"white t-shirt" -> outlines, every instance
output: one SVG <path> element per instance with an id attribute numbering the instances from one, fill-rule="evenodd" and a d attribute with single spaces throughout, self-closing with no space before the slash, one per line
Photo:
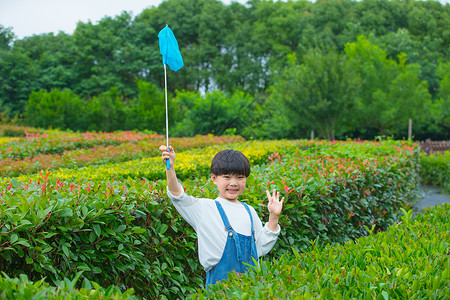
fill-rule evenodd
<path id="1" fill-rule="evenodd" d="M 197 198 L 185 194 L 183 188 L 180 183 L 181 195 L 175 196 L 167 189 L 168 195 L 177 210 L 180 214 L 194 229 L 197 234 L 199 251 L 199 261 L 207 272 L 218 263 L 221 258 L 226 244 L 227 234 L 225 227 L 214 200 L 203 198 Z M 242 203 L 235 203 L 218 197 L 216 200 L 220 202 L 226 214 L 231 225 L 236 232 L 247 236 L 251 235 L 251 222 L 247 211 Z M 255 234 L 257 252 L 259 257 L 269 252 L 275 244 L 280 232 L 279 224 L 276 232 L 272 232 L 267 226 L 267 222 L 263 228 L 261 221 L 253 207 L 249 206 L 250 211 L 252 215 Z"/>

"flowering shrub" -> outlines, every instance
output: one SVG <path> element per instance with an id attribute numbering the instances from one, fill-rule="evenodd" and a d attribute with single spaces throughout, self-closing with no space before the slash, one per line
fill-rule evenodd
<path id="1" fill-rule="evenodd" d="M 92 181 L 106 181 L 112 179 L 120 180 L 130 178 L 145 178 L 151 180 L 161 179 L 165 177 L 165 170 L 161 160 L 159 148 L 160 143 L 153 143 L 152 150 L 148 149 L 147 151 L 154 151 L 154 156 L 117 163 L 108 163 L 97 166 L 95 165 L 88 165 L 82 168 L 66 168 L 53 171 L 50 178 L 57 178 L 63 180 L 78 181 L 87 178 Z M 210 163 L 213 157 L 218 151 L 228 148 L 233 148 L 241 151 L 248 156 L 250 163 L 255 165 L 265 161 L 269 153 L 286 147 L 286 150 L 295 148 L 296 143 L 301 142 L 290 142 L 276 141 L 266 142 L 255 141 L 230 144 L 220 144 L 203 148 L 200 151 L 196 149 L 177 152 L 176 164 L 177 174 L 181 179 L 208 176 L 210 167 Z M 17 177 L 20 181 L 39 180 L 40 176 L 38 173 L 33 175 L 25 175 Z"/>
<path id="2" fill-rule="evenodd" d="M 278 242 L 277 251 L 270 252 L 268 257 L 276 256 L 294 249 L 300 252 L 308 249 L 311 238 L 333 243 L 342 243 L 367 234 L 369 228 L 373 226 L 375 231 L 385 230 L 401 217 L 401 208 L 408 209 L 419 194 L 418 184 L 419 180 L 417 169 L 418 161 L 418 149 L 408 144 L 386 142 L 382 143 L 372 142 L 357 143 L 351 142 L 338 142 L 336 143 L 327 143 L 322 147 L 321 143 L 310 144 L 308 149 L 300 145 L 297 151 L 274 153 L 269 156 L 270 162 L 265 165 L 254 166 L 247 182 L 247 188 L 241 199 L 254 207 L 263 220 L 268 220 L 268 214 L 265 201 L 265 190 L 278 189 L 286 199 L 280 220 L 283 230 Z M 200 197 L 213 198 L 217 197 L 213 184 L 210 182 L 197 191 Z M 184 184 L 188 188 L 194 187 Z"/>
<path id="3" fill-rule="evenodd" d="M 116 285 L 123 290 L 134 287 L 137 294 L 152 298 L 162 294 L 169 295 L 182 294 L 192 286 L 199 286 L 202 280 L 193 274 L 200 269 L 195 259 L 194 237 L 192 230 L 181 222 L 181 218 L 165 197 L 162 182 L 151 182 L 144 180 L 133 181 L 94 183 L 86 180 L 75 184 L 58 180 L 49 180 L 48 174 L 43 174 L 41 183 L 21 183 L 14 179 L 8 185 L 0 187 L 0 246 L 0 268 L 7 274 L 13 274 L 20 269 L 34 282 L 45 276 L 49 282 L 56 283 L 82 272 L 81 278 L 96 282 L 102 286 Z M 185 268 L 187 263 L 191 270 Z"/>
<path id="4" fill-rule="evenodd" d="M 10 142 L 18 140 L 18 138 L 16 137 L 0 137 L 0 145 L 6 144 Z"/>
<path id="5" fill-rule="evenodd" d="M 5 158 L 0 161 L 0 175 L 12 177 L 29 174 L 36 173 L 41 170 L 52 170 L 62 168 L 72 168 L 84 166 L 105 164 L 109 163 L 114 164 L 114 163 L 138 159 L 151 156 L 152 157 L 159 155 L 158 147 L 165 142 L 162 138 L 139 139 L 130 137 L 127 141 L 118 145 L 96 146 L 74 150 L 65 150 L 61 153 L 53 154 L 40 154 L 32 156 L 28 156 L 21 159 L 10 157 Z M 220 144 L 243 141 L 243 138 L 238 136 L 228 137 L 220 137 L 209 135 L 204 136 L 197 136 L 190 138 L 175 138 L 171 139 L 171 143 L 179 150 L 203 147 L 216 144 Z M 26 140 L 21 140 L 17 144 L 26 144 Z"/>
<path id="6" fill-rule="evenodd" d="M 162 136 L 155 134 L 145 134 L 141 132 L 132 132 L 98 133 L 91 132 L 79 133 L 72 133 L 56 131 L 47 131 L 44 133 L 33 133 L 25 131 L 26 137 L 12 141 L 0 148 L 0 159 L 10 158 L 14 160 L 21 159 L 29 156 L 33 156 L 41 154 L 48 154 L 61 153 L 65 150 L 82 149 L 89 148 L 100 145 L 117 145 L 124 142 L 135 142 L 143 139 L 160 138 Z"/>
<path id="7" fill-rule="evenodd" d="M 138 295 L 150 298 L 182 298 L 204 284 L 204 272 L 199 264 L 194 231 L 179 215 L 167 199 L 164 166 L 158 153 L 155 157 L 74 169 L 70 168 L 0 180 L 0 268 L 9 276 L 20 270 L 34 282 L 46 277 L 49 282 L 56 283 L 80 273 L 80 280 L 94 281 L 103 286 L 117 285 L 122 291 L 133 288 Z M 311 248 L 310 241 L 341 243 L 373 231 L 384 230 L 399 219 L 401 208 L 406 207 L 415 194 L 417 178 L 416 168 L 417 152 L 410 144 L 393 142 L 371 143 L 308 141 L 253 141 L 212 146 L 199 149 L 177 151 L 176 171 L 188 192 L 199 197 L 215 198 L 217 194 L 213 185 L 208 179 L 210 162 L 214 154 L 221 149 L 232 148 L 242 151 L 250 160 L 252 168 L 246 191 L 241 200 L 254 206 L 263 220 L 268 220 L 264 200 L 265 190 L 275 188 L 281 191 L 287 202 L 279 223 L 283 229 L 278 243 L 265 259 L 277 257 L 294 249 L 301 254 Z"/>
<path id="8" fill-rule="evenodd" d="M 0 137 L 25 137 L 25 132 L 31 132 L 35 133 L 40 132 L 45 132 L 45 130 L 26 126 L 18 126 L 12 125 L 0 124 Z"/>
<path id="9" fill-rule="evenodd" d="M 363 299 L 449 299 L 450 259 L 448 251 L 450 226 L 449 218 L 450 205 L 433 207 L 423 214 L 418 215 L 416 220 L 411 219 L 412 210 L 404 214 L 401 223 L 390 227 L 388 231 L 376 234 L 371 230 L 367 236 L 345 244 L 335 246 L 317 241 L 311 241 L 310 251 L 302 254 L 292 251 L 275 260 L 262 262 L 259 267 L 239 276 L 231 274 L 230 279 L 210 287 L 208 291 L 199 289 L 197 294 L 191 295 L 190 299 Z"/>

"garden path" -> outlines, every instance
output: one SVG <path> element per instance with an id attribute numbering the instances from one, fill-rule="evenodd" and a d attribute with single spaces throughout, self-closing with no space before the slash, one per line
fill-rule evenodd
<path id="1" fill-rule="evenodd" d="M 423 197 L 416 201 L 413 206 L 413 217 L 419 213 L 423 210 L 429 207 L 432 207 L 436 205 L 440 205 L 444 203 L 450 204 L 450 194 L 443 192 L 440 188 L 436 187 L 426 186 L 421 186 L 421 190 Z"/>

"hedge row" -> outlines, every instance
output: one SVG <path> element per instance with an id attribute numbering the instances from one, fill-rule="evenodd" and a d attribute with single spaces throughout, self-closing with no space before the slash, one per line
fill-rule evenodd
<path id="1" fill-rule="evenodd" d="M 34 282 L 46 276 L 46 281 L 56 284 L 83 271 L 80 278 L 98 282 L 100 286 L 116 285 L 123 291 L 133 287 L 137 295 L 152 298 L 182 298 L 204 284 L 204 272 L 198 262 L 194 231 L 178 214 L 168 200 L 165 191 L 164 168 L 159 155 L 147 163 L 135 164 L 126 169 L 123 164 L 111 165 L 111 174 L 104 167 L 72 170 L 60 170 L 58 176 L 68 175 L 66 180 L 44 172 L 38 180 L 28 177 L 7 180 L 3 179 L 0 188 L 0 268 L 10 276 L 25 274 Z M 265 189 L 277 188 L 287 197 L 285 209 L 280 220 L 283 229 L 278 244 L 266 259 L 277 257 L 294 249 L 300 253 L 308 250 L 311 239 L 335 243 L 343 242 L 367 234 L 367 227 L 374 226 L 374 230 L 383 230 L 399 219 L 401 207 L 406 207 L 416 192 L 417 175 L 415 168 L 419 152 L 408 144 L 391 142 L 377 143 L 290 141 L 250 142 L 228 145 L 237 147 L 249 157 L 253 166 L 247 190 L 241 199 L 255 207 L 265 221 L 267 216 L 263 198 Z M 211 181 L 207 177 L 211 157 L 225 145 L 199 150 L 177 152 L 177 171 L 190 193 L 203 197 L 215 198 L 217 195 Z M 142 179 L 142 173 L 149 177 L 154 176 L 155 180 Z"/>
<path id="2" fill-rule="evenodd" d="M 51 286 L 43 280 L 35 282 L 30 281 L 26 275 L 22 274 L 15 278 L 11 278 L 3 273 L 0 277 L 0 299 L 29 299 L 38 300 L 43 299 L 47 300 L 54 299 L 108 299 L 120 300 L 124 299 L 131 300 L 139 298 L 133 295 L 134 291 L 130 289 L 122 293 L 117 286 L 112 285 L 107 288 L 103 288 L 96 283 L 85 279 L 82 283 L 80 288 L 77 288 L 78 280 L 81 274 L 79 271 L 73 280 L 65 279 L 57 284 L 57 287 Z"/>
<path id="3" fill-rule="evenodd" d="M 165 170 L 161 165 L 161 153 L 158 149 L 161 144 L 161 140 L 151 144 L 151 148 L 146 150 L 154 156 L 130 160 L 123 162 L 112 162 L 99 165 L 88 165 L 84 167 L 61 168 L 51 172 L 50 178 L 77 182 L 86 178 L 92 181 L 100 182 L 111 180 L 142 179 L 157 180 L 165 177 Z M 255 165 L 267 160 L 268 155 L 274 151 L 278 151 L 284 148 L 288 151 L 294 149 L 302 142 L 300 141 L 271 141 L 263 142 L 257 141 L 233 143 L 221 143 L 217 140 L 216 145 L 204 147 L 200 150 L 194 146 L 191 139 L 187 139 L 189 150 L 177 152 L 177 173 L 180 179 L 192 178 L 204 176 L 208 176 L 210 167 L 210 163 L 215 154 L 219 151 L 226 148 L 234 148 L 242 150 L 248 157 L 251 163 Z M 39 180 L 41 176 L 39 173 L 30 175 L 21 175 L 16 178 L 21 181 Z M 183 147 L 177 145 L 177 149 L 183 150 Z"/>
<path id="4" fill-rule="evenodd" d="M 427 155 L 422 153 L 420 155 L 420 160 L 421 166 L 420 171 L 420 175 L 423 185 L 430 185 L 439 187 L 445 192 L 450 193 L 450 151 L 446 151 L 443 153 L 439 153 Z"/>
<path id="5" fill-rule="evenodd" d="M 262 262 L 256 269 L 239 276 L 231 274 L 230 279 L 210 287 L 209 291 L 200 290 L 189 298 L 194 299 L 353 299 L 450 299 L 450 205 L 446 204 L 429 209 L 423 214 L 419 214 L 416 219 L 411 219 L 412 211 L 405 212 L 401 222 L 393 225 L 387 231 L 377 234 L 370 230 L 370 235 L 342 245 L 333 246 L 315 241 L 311 241 L 311 250 L 302 254 L 292 251 L 275 260 Z"/>
<path id="6" fill-rule="evenodd" d="M 391 142 L 378 143 L 374 142 L 317 142 L 306 144 L 298 144 L 298 151 L 288 151 L 284 154 L 276 153 L 272 154 L 267 165 L 254 166 L 247 182 L 247 189 L 240 199 L 254 207 L 263 220 L 268 220 L 268 214 L 264 198 L 265 190 L 277 189 L 283 191 L 286 198 L 284 209 L 280 219 L 283 232 L 279 239 L 277 250 L 269 253 L 268 257 L 277 256 L 293 248 L 297 251 L 305 251 L 309 246 L 309 239 L 318 239 L 332 243 L 341 243 L 367 234 L 366 226 L 375 226 L 376 231 L 385 230 L 401 217 L 401 208 L 408 209 L 419 195 L 419 179 L 417 170 L 419 150 L 407 143 Z M 200 197 L 216 198 L 215 187 L 209 179 L 206 184 L 197 181 L 185 182 L 185 188 Z"/>
<path id="7" fill-rule="evenodd" d="M 145 139 L 162 138 L 161 136 L 153 133 L 132 132 L 132 131 L 108 133 L 101 132 L 99 133 L 91 132 L 79 133 L 63 132 L 56 130 L 51 131 L 49 130 L 43 133 L 34 133 L 26 132 L 26 137 L 14 140 L 4 145 L 0 149 L 0 159 L 9 158 L 13 160 L 22 159 L 26 157 L 42 154 L 50 154 L 61 153 L 66 150 L 83 149 L 90 148 L 101 145 L 118 145 L 125 142 L 134 142 Z"/>
<path id="8" fill-rule="evenodd" d="M 116 133 L 117 138 L 118 136 L 128 138 L 117 145 L 107 144 L 106 146 L 89 143 L 84 143 L 80 149 L 74 150 L 65 150 L 61 153 L 51 154 L 39 154 L 26 156 L 20 159 L 8 157 L 0 161 L 0 176 L 14 177 L 36 173 L 40 171 L 45 171 L 63 168 L 71 169 L 86 166 L 90 166 L 106 164 L 111 164 L 140 159 L 144 157 L 153 157 L 159 154 L 158 148 L 161 144 L 165 144 L 165 140 L 157 137 L 150 137 L 144 138 L 132 134 L 126 135 Z M 186 138 L 174 138 L 170 140 L 171 144 L 182 150 L 207 146 L 209 145 L 222 144 L 234 142 L 242 142 L 244 138 L 237 136 L 230 136 L 220 137 L 209 135 Z M 26 148 L 30 146 L 26 139 L 22 139 L 15 142 L 16 147 Z M 37 149 L 31 148 L 28 153 L 35 153 L 38 151 L 43 151 L 42 147 Z M 57 144 L 59 140 L 53 138 L 52 143 Z M 3 147 L 9 148 L 11 143 Z M 57 151 L 52 148 L 50 152 Z"/>
<path id="9" fill-rule="evenodd" d="M 0 124 L 0 137 L 25 137 L 27 132 L 30 133 L 43 133 L 47 131 L 47 130 L 26 126 L 20 126 L 4 124 Z"/>

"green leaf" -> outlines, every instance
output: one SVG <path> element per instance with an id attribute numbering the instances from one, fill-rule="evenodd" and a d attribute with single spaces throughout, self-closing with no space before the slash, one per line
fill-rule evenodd
<path id="1" fill-rule="evenodd" d="M 13 244 L 19 239 L 18 235 L 14 233 L 14 235 L 13 233 L 10 237 L 10 243 Z"/>
<path id="2" fill-rule="evenodd" d="M 73 216 L 73 210 L 71 208 L 67 208 L 67 207 L 65 208 L 60 212 L 59 217 L 64 217 Z"/>
<path id="3" fill-rule="evenodd" d="M 26 263 L 28 264 L 32 264 L 33 263 L 33 259 L 31 257 L 27 256 L 26 257 Z"/>
<path id="4" fill-rule="evenodd" d="M 84 288 L 90 290 L 92 289 L 92 285 L 90 281 L 86 278 L 85 277 L 82 284 L 82 288 Z M 90 271 L 90 269 L 88 266 L 89 270 L 86 271 Z"/>
<path id="5" fill-rule="evenodd" d="M 84 271 L 91 271 L 91 268 L 86 264 L 81 264 L 83 265 L 79 265 L 78 264 L 77 269 Z"/>
<path id="6" fill-rule="evenodd" d="M 44 248 L 41 253 L 44 254 L 52 250 L 54 248 L 52 247 L 46 247 L 48 248 Z"/>
<path id="7" fill-rule="evenodd" d="M 28 241 L 24 239 L 22 239 L 22 238 L 18 240 L 17 243 L 18 244 L 22 245 L 26 247 L 30 247 L 30 245 Z"/>
<path id="8" fill-rule="evenodd" d="M 47 233 L 44 237 L 44 239 L 47 239 L 53 237 L 55 235 L 57 235 L 57 233 L 53 232 L 49 233 Z"/>
<path id="9" fill-rule="evenodd" d="M 64 245 L 62 245 L 62 249 L 64 253 L 66 256 L 67 257 L 71 256 L 70 255 L 70 253 L 68 247 Z"/>
<path id="10" fill-rule="evenodd" d="M 79 218 L 77 219 L 75 219 L 66 224 L 65 227 L 82 227 L 82 226 L 84 223 L 83 219 Z"/>
<path id="11" fill-rule="evenodd" d="M 89 242 L 92 243 L 94 243 L 96 239 L 96 234 L 94 232 L 90 232 L 89 238 Z"/>
<path id="12" fill-rule="evenodd" d="M 82 209 L 82 213 L 85 218 L 88 214 L 88 208 L 85 206 L 83 206 Z"/>
<path id="13" fill-rule="evenodd" d="M 133 229 L 133 233 L 138 234 L 140 234 L 146 232 L 146 229 L 141 227 L 136 227 Z"/>
<path id="14" fill-rule="evenodd" d="M 121 225 L 117 227 L 116 230 L 116 231 L 120 233 L 121 232 L 123 232 L 126 228 L 128 226 L 124 225 Z"/>
<path id="15" fill-rule="evenodd" d="M 101 232 L 101 228 L 100 225 L 96 224 L 95 225 L 94 223 L 93 228 L 98 238 L 99 237 L 100 237 L 102 230 Z"/>

